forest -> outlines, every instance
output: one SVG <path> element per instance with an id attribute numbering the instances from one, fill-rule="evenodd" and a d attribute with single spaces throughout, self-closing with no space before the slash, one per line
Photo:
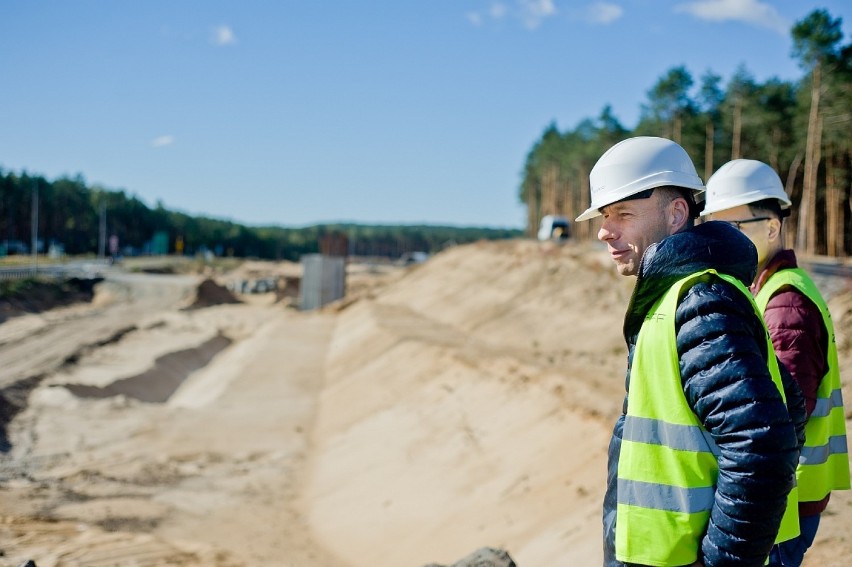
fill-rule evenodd
<path id="1" fill-rule="evenodd" d="M 774 167 L 794 205 L 786 223 L 786 245 L 806 254 L 845 257 L 852 251 L 852 77 L 852 44 L 843 44 L 842 20 L 823 10 L 815 10 L 791 27 L 792 53 L 804 74 L 797 83 L 772 78 L 760 84 L 742 64 L 727 82 L 710 69 L 696 80 L 685 66 L 673 67 L 651 86 L 637 125 L 631 132 L 616 119 L 610 106 L 606 104 L 597 118 L 583 120 L 573 129 L 560 131 L 554 123 L 548 126 L 526 156 L 519 193 L 520 200 L 528 206 L 527 233 L 533 235 L 543 215 L 558 214 L 573 219 L 589 206 L 589 172 L 598 158 L 612 145 L 630 136 L 664 136 L 681 144 L 691 156 L 699 174 L 705 182 L 717 168 L 733 158 L 758 159 Z M 573 226 L 572 235 L 581 239 L 594 239 L 598 224 L 589 222 Z"/>
<path id="2" fill-rule="evenodd" d="M 39 176 L 0 170 L 0 254 L 30 253 L 34 227 L 40 255 L 59 245 L 67 255 L 102 255 L 120 256 L 150 254 L 179 254 L 190 255 L 210 253 L 220 256 L 298 261 L 302 254 L 321 252 L 322 242 L 345 243 L 346 249 L 336 251 L 341 254 L 398 258 L 407 252 L 419 251 L 433 253 L 449 245 L 485 239 L 500 239 L 522 236 L 521 230 L 426 225 L 416 226 L 341 224 L 324 224 L 294 228 L 271 226 L 253 227 L 230 221 L 196 216 L 166 209 L 160 202 L 152 209 L 134 196 L 129 196 L 124 192 L 88 186 L 82 176 L 49 180 Z"/>

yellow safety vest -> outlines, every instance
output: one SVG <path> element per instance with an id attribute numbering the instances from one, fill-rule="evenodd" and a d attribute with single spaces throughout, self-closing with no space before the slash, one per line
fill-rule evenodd
<path id="1" fill-rule="evenodd" d="M 690 564 L 696 561 L 714 503 L 720 451 L 687 402 L 683 391 L 676 345 L 675 314 L 681 290 L 706 273 L 716 274 L 739 289 L 751 302 L 759 318 L 759 313 L 750 292 L 735 278 L 708 269 L 686 277 L 675 283 L 649 311 L 638 335 L 630 376 L 628 411 L 625 418 L 618 468 L 616 537 L 616 558 L 623 562 L 665 567 Z M 797 495 L 793 489 L 775 542 L 790 540 L 799 534 Z M 785 399 L 776 357 L 767 332 L 768 370 L 781 395 Z"/>
<path id="2" fill-rule="evenodd" d="M 832 491 L 850 488 L 850 474 L 847 445 L 845 415 L 842 397 L 839 367 L 834 330 L 829 310 L 817 287 L 807 273 L 800 269 L 783 269 L 772 275 L 756 296 L 756 303 L 763 313 L 770 299 L 782 286 L 793 286 L 811 300 L 820 311 L 828 336 L 828 350 L 827 355 L 828 371 L 821 381 L 817 391 L 816 405 L 805 427 L 806 440 L 800 456 L 797 474 L 800 502 L 820 501 Z"/>

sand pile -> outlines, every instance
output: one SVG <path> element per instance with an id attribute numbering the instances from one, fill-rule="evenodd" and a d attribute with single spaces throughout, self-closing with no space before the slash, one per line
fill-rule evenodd
<path id="1" fill-rule="evenodd" d="M 33 313 L 38 313 L 59 307 L 70 305 L 80 302 L 90 302 L 94 296 L 94 286 L 101 282 L 103 278 L 94 278 L 88 279 L 72 278 L 66 281 L 54 281 L 46 279 L 15 281 L 0 281 L 0 324 L 10 318 Z"/>
<path id="2" fill-rule="evenodd" d="M 388 566 L 448 563 L 483 545 L 505 548 L 520 565 L 594 564 L 599 561 L 599 506 L 604 485 L 603 460 L 611 423 L 620 406 L 623 377 L 623 347 L 620 331 L 621 313 L 630 287 L 587 249 L 571 246 L 558 248 L 520 241 L 478 244 L 448 250 L 410 272 L 370 301 L 359 302 L 342 313 L 330 346 L 314 436 L 310 474 L 304 497 L 309 520 L 322 544 L 342 556 L 359 558 L 355 565 Z"/>
<path id="3" fill-rule="evenodd" d="M 234 294 L 225 287 L 219 284 L 211 278 L 207 278 L 199 283 L 194 301 L 186 309 L 198 309 L 215 305 L 239 303 L 240 301 Z"/>

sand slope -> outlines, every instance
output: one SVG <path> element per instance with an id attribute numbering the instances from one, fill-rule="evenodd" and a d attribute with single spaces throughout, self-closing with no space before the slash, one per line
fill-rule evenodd
<path id="1" fill-rule="evenodd" d="M 555 249 L 528 242 L 478 244 L 447 251 L 411 273 L 371 302 L 361 302 L 342 313 L 330 346 L 316 427 L 310 483 L 305 493 L 310 521 L 322 543 L 361 566 L 421 565 L 433 560 L 448 563 L 482 544 L 506 548 L 520 565 L 592 564 L 600 561 L 597 517 L 604 483 L 601 462 L 622 386 L 621 351 L 617 311 L 626 300 L 628 288 L 597 261 L 570 247 Z"/>
<path id="2" fill-rule="evenodd" d="M 392 273 L 360 269 L 346 300 L 316 313 L 301 313 L 265 297 L 244 298 L 244 302 L 185 311 L 186 293 L 182 302 L 161 303 L 130 323 L 110 312 L 110 326 L 129 330 L 98 346 L 77 337 L 85 348 L 74 351 L 60 319 L 45 318 L 30 336 L 22 323 L 12 329 L 0 355 L 15 361 L 16 373 L 27 374 L 16 344 L 38 353 L 38 337 L 61 336 L 75 356 L 72 364 L 39 359 L 40 380 L 26 407 L 10 425 L 13 448 L 0 459 L 0 567 L 15 567 L 28 557 L 45 566 L 169 565 L 335 567 L 420 567 L 429 563 L 449 564 L 483 546 L 506 549 L 521 567 L 601 564 L 600 515 L 608 434 L 622 404 L 625 356 L 621 324 L 633 281 L 617 276 L 599 246 L 570 243 L 561 247 L 530 241 L 481 242 L 449 249 L 422 264 Z M 852 516 L 852 494 L 844 491 L 833 499 L 807 566 L 845 565 L 852 549 L 847 527 Z M 837 325 L 846 400 L 852 400 L 852 283 L 834 281 L 830 306 Z M 173 388 L 165 403 L 142 402 L 135 394 L 146 381 Z"/>

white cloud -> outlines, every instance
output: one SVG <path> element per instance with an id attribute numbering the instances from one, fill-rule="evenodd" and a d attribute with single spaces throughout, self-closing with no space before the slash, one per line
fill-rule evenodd
<path id="1" fill-rule="evenodd" d="M 586 18 L 590 23 L 607 25 L 620 18 L 624 12 L 621 6 L 605 2 L 596 2 L 586 7 Z"/>
<path id="2" fill-rule="evenodd" d="M 507 11 L 505 4 L 498 2 L 494 2 L 489 6 L 487 10 L 470 12 L 466 16 L 469 22 L 473 25 L 478 27 L 484 25 L 486 22 L 486 18 L 496 21 L 496 20 L 500 20 L 506 15 Z"/>
<path id="3" fill-rule="evenodd" d="M 785 35 L 789 33 L 790 25 L 778 12 L 772 5 L 758 0 L 703 0 L 699 1 L 680 4 L 675 6 L 675 11 L 688 13 L 699 19 L 714 22 L 737 21 L 761 27 L 765 27 Z"/>
<path id="4" fill-rule="evenodd" d="M 500 1 L 493 2 L 486 8 L 477 11 L 467 12 L 466 17 L 471 24 L 477 27 L 500 21 L 509 16 L 520 21 L 527 29 L 536 29 L 545 19 L 556 15 L 557 11 L 555 0 L 515 0 L 516 6 L 511 8 L 505 3 Z"/>
<path id="5" fill-rule="evenodd" d="M 175 140 L 172 135 L 164 135 L 156 138 L 151 141 L 151 146 L 156 148 L 161 147 L 168 146 L 173 144 Z"/>
<path id="6" fill-rule="evenodd" d="M 493 19 L 497 20 L 502 19 L 505 15 L 507 11 L 506 5 L 499 2 L 495 2 L 490 6 L 489 10 L 489 14 Z"/>
<path id="7" fill-rule="evenodd" d="M 222 46 L 236 44 L 237 40 L 236 36 L 230 26 L 225 25 L 214 27 L 212 35 L 212 40 L 214 44 Z"/>
<path id="8" fill-rule="evenodd" d="M 521 18 L 527 28 L 532 29 L 537 28 L 543 20 L 556 14 L 557 10 L 553 0 L 520 0 Z"/>

